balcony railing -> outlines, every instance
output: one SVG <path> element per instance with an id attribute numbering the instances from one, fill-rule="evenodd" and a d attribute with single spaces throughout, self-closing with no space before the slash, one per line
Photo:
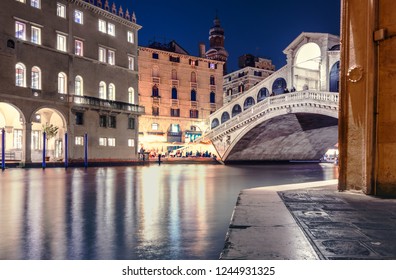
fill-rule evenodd
<path id="1" fill-rule="evenodd" d="M 86 96 L 82 96 L 70 95 L 70 97 L 69 101 L 72 103 L 77 104 L 81 106 L 85 106 L 96 107 L 102 109 L 108 109 L 124 111 L 140 113 L 142 114 L 145 112 L 145 108 L 141 106 L 124 102 L 108 100 L 106 100 L 94 97 Z"/>

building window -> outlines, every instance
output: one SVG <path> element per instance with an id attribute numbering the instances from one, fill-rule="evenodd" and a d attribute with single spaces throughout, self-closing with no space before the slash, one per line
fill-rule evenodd
<path id="1" fill-rule="evenodd" d="M 18 2 L 25 3 L 25 0 L 15 0 Z"/>
<path id="2" fill-rule="evenodd" d="M 172 108 L 170 109 L 171 117 L 180 117 L 180 109 L 176 109 Z"/>
<path id="3" fill-rule="evenodd" d="M 66 41 L 66 37 L 65 35 L 57 34 L 57 48 L 59 51 L 63 51 L 66 52 L 66 48 L 67 44 Z"/>
<path id="4" fill-rule="evenodd" d="M 113 50 L 109 50 L 107 51 L 108 55 L 108 59 L 107 62 L 111 65 L 115 65 L 115 52 Z"/>
<path id="5" fill-rule="evenodd" d="M 107 146 L 107 138 L 101 137 L 99 139 L 99 146 Z"/>
<path id="6" fill-rule="evenodd" d="M 83 80 L 81 76 L 76 76 L 75 81 L 75 95 L 79 96 L 83 96 Z"/>
<path id="7" fill-rule="evenodd" d="M 107 116 L 105 115 L 100 115 L 99 118 L 99 126 L 102 127 L 107 127 Z"/>
<path id="8" fill-rule="evenodd" d="M 152 123 L 151 128 L 153 131 L 158 131 L 159 129 L 159 124 L 157 123 Z"/>
<path id="9" fill-rule="evenodd" d="M 83 56 L 83 41 L 79 40 L 75 40 L 75 55 L 82 56 Z"/>
<path id="10" fill-rule="evenodd" d="M 170 56 L 169 59 L 169 61 L 179 63 L 180 61 L 180 57 L 176 57 Z"/>
<path id="11" fill-rule="evenodd" d="M 257 76 L 261 77 L 262 76 L 262 72 L 258 71 L 254 71 L 254 76 Z"/>
<path id="12" fill-rule="evenodd" d="M 214 76 L 210 76 L 210 85 L 215 85 L 215 77 Z"/>
<path id="13" fill-rule="evenodd" d="M 31 147 L 32 150 L 37 150 L 41 149 L 41 142 L 42 144 L 41 137 L 42 133 L 41 130 L 32 130 Z"/>
<path id="14" fill-rule="evenodd" d="M 107 24 L 108 28 L 108 34 L 114 36 L 115 36 L 115 25 L 111 23 L 109 23 Z"/>
<path id="15" fill-rule="evenodd" d="M 66 6 L 62 4 L 58 3 L 57 4 L 57 16 L 62 18 L 66 18 Z"/>
<path id="16" fill-rule="evenodd" d="M 196 83 L 197 82 L 196 73 L 195 72 L 191 72 L 191 81 L 192 83 Z"/>
<path id="17" fill-rule="evenodd" d="M 102 81 L 101 81 L 99 85 L 99 98 L 102 99 L 107 99 L 106 87 L 106 83 Z"/>
<path id="18" fill-rule="evenodd" d="M 77 125 L 83 125 L 84 123 L 84 113 L 82 112 L 76 112 L 75 119 L 76 126 Z"/>
<path id="19" fill-rule="evenodd" d="M 67 93 L 67 77 L 65 73 L 62 72 L 58 74 L 58 93 L 65 94 Z"/>
<path id="20" fill-rule="evenodd" d="M 155 116 L 159 116 L 159 107 L 152 107 L 152 115 Z"/>
<path id="21" fill-rule="evenodd" d="M 116 116 L 109 116 L 108 119 L 108 127 L 111 128 L 116 128 Z"/>
<path id="22" fill-rule="evenodd" d="M 114 102 L 115 98 L 115 85 L 111 83 L 109 84 L 108 93 L 108 98 L 109 100 L 113 100 Z"/>
<path id="23" fill-rule="evenodd" d="M 190 110 L 190 118 L 198 118 L 199 117 L 198 110 Z"/>
<path id="24" fill-rule="evenodd" d="M 31 28 L 31 42 L 39 45 L 41 44 L 41 29 L 37 27 L 33 26 Z"/>
<path id="25" fill-rule="evenodd" d="M 107 30 L 106 25 L 107 27 L 106 21 L 99 19 L 99 31 L 103 33 L 107 33 Z"/>
<path id="26" fill-rule="evenodd" d="M 41 89 L 41 69 L 36 66 L 35 65 L 32 69 L 31 76 L 31 88 L 34 89 Z"/>
<path id="27" fill-rule="evenodd" d="M 106 49 L 102 47 L 99 47 L 99 53 L 98 57 L 99 56 L 98 58 L 100 62 L 104 62 L 105 64 L 106 60 Z"/>
<path id="28" fill-rule="evenodd" d="M 134 33 L 131 31 L 127 31 L 127 41 L 130 43 L 134 43 Z"/>
<path id="29" fill-rule="evenodd" d="M 159 57 L 158 53 L 153 53 L 152 56 L 153 59 L 159 59 Z"/>
<path id="30" fill-rule="evenodd" d="M 134 90 L 131 86 L 128 90 L 128 102 L 131 104 L 135 104 L 135 97 Z"/>
<path id="31" fill-rule="evenodd" d="M 80 10 L 75 10 L 74 13 L 74 22 L 78 23 L 79 24 L 83 24 L 83 12 L 79 11 Z"/>
<path id="32" fill-rule="evenodd" d="M 157 86 L 155 84 L 152 89 L 152 97 L 159 97 L 159 90 Z"/>
<path id="33" fill-rule="evenodd" d="M 174 87 L 172 89 L 172 99 L 178 99 L 178 96 L 177 89 L 178 88 Z"/>
<path id="34" fill-rule="evenodd" d="M 213 69 L 217 69 L 217 64 L 213 63 L 208 62 L 210 63 L 208 63 L 208 68 Z"/>
<path id="35" fill-rule="evenodd" d="M 180 131 L 180 127 L 179 124 L 171 124 L 170 128 L 170 132 L 177 133 L 181 132 Z"/>
<path id="36" fill-rule="evenodd" d="M 193 90 L 191 90 L 191 101 L 196 101 L 196 92 L 193 88 Z"/>
<path id="37" fill-rule="evenodd" d="M 177 71 L 174 69 L 172 69 L 171 76 L 172 81 L 173 80 L 177 80 Z"/>
<path id="38" fill-rule="evenodd" d="M 210 94 L 210 103 L 215 103 L 215 94 L 216 93 L 212 92 Z"/>
<path id="39" fill-rule="evenodd" d="M 40 8 L 40 0 L 31 0 L 31 6 L 35 8 Z"/>
<path id="40" fill-rule="evenodd" d="M 128 120 L 128 129 L 135 129 L 135 118 L 129 117 Z"/>
<path id="41" fill-rule="evenodd" d="M 16 149 L 22 149 L 22 140 L 23 130 L 19 129 L 14 129 L 13 132 L 13 148 Z"/>
<path id="42" fill-rule="evenodd" d="M 134 147 L 135 145 L 135 139 L 128 139 L 128 147 Z"/>
<path id="43" fill-rule="evenodd" d="M 128 69 L 130 70 L 134 70 L 134 62 L 135 64 L 134 60 L 135 61 L 133 56 L 128 56 Z"/>
<path id="44" fill-rule="evenodd" d="M 21 87 L 26 87 L 26 68 L 24 64 L 20 63 L 18 63 L 17 65 L 16 63 L 15 72 L 16 78 L 15 85 Z"/>
<path id="45" fill-rule="evenodd" d="M 20 22 L 16 21 L 15 24 L 15 37 L 22 40 L 26 40 L 26 27 L 25 23 Z"/>
<path id="46" fill-rule="evenodd" d="M 83 146 L 84 144 L 84 137 L 82 136 L 76 136 L 75 139 L 75 145 L 78 146 Z"/>
<path id="47" fill-rule="evenodd" d="M 108 146 L 112 146 L 112 147 L 116 146 L 116 139 L 114 138 L 108 138 L 107 140 Z"/>

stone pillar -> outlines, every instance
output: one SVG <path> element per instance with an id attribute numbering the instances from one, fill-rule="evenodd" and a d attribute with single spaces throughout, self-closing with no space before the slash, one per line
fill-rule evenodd
<path id="1" fill-rule="evenodd" d="M 392 0 L 342 0 L 342 22 L 341 27 L 342 35 L 340 89 L 339 136 L 340 159 L 339 164 L 340 169 L 339 190 L 352 189 L 359 189 L 368 194 L 379 195 L 396 195 L 396 114 L 392 113 L 396 105 L 396 86 L 394 82 L 396 75 L 396 55 L 394 51 L 396 44 L 387 34 L 396 34 L 396 20 L 393 16 L 396 12 L 396 2 Z"/>
<path id="2" fill-rule="evenodd" d="M 24 154 L 24 159 L 25 163 L 30 163 L 32 162 L 31 157 L 31 148 L 32 130 L 32 124 L 30 121 L 29 123 L 25 123 L 25 134 L 23 138 L 24 139 L 23 144 L 24 150 L 23 148 Z M 22 156 L 22 160 L 23 162 L 23 158 Z"/>

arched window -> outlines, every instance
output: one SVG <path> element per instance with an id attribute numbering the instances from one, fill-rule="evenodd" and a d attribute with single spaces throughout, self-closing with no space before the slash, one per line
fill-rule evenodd
<path id="1" fill-rule="evenodd" d="M 82 96 L 83 96 L 83 80 L 81 76 L 76 76 L 75 81 L 75 95 Z"/>
<path id="2" fill-rule="evenodd" d="M 191 82 L 196 83 L 197 81 L 196 73 L 195 72 L 191 72 Z"/>
<path id="3" fill-rule="evenodd" d="M 329 91 L 332 92 L 339 92 L 339 75 L 340 67 L 340 63 L 338 60 L 332 67 L 330 73 L 330 84 Z"/>
<path id="4" fill-rule="evenodd" d="M 232 94 L 232 90 L 233 92 L 232 88 L 229 88 L 227 91 L 227 96 L 231 96 Z"/>
<path id="5" fill-rule="evenodd" d="M 212 92 L 210 94 L 210 103 L 215 103 L 215 94 L 216 93 Z"/>
<path id="6" fill-rule="evenodd" d="M 178 88 L 174 87 L 172 89 L 172 99 L 178 99 L 178 96 L 177 89 Z"/>
<path id="7" fill-rule="evenodd" d="M 244 104 L 244 110 L 245 110 L 254 105 L 255 103 L 254 98 L 250 97 L 249 97 L 245 99 Z"/>
<path id="8" fill-rule="evenodd" d="M 172 69 L 171 76 L 172 81 L 173 80 L 177 80 L 177 71 L 174 69 Z"/>
<path id="9" fill-rule="evenodd" d="M 244 84 L 240 84 L 238 87 L 238 91 L 239 93 L 244 92 Z"/>
<path id="10" fill-rule="evenodd" d="M 284 78 L 277 78 L 274 82 L 272 86 L 272 91 L 275 95 L 282 94 L 284 93 L 287 87 L 287 84 Z"/>
<path id="11" fill-rule="evenodd" d="M 215 78 L 212 74 L 210 77 L 210 85 L 215 85 Z"/>
<path id="12" fill-rule="evenodd" d="M 263 87 L 263 89 L 262 87 L 258 93 L 257 98 L 257 102 L 259 102 L 263 100 L 269 96 L 269 92 L 267 88 L 265 87 Z"/>
<path id="13" fill-rule="evenodd" d="M 113 100 L 114 102 L 116 93 L 115 90 L 115 85 L 112 83 L 109 84 L 108 93 L 108 98 L 109 100 Z"/>
<path id="14" fill-rule="evenodd" d="M 102 81 L 101 81 L 99 85 L 99 98 L 102 99 L 107 99 L 106 87 L 106 83 Z"/>
<path id="15" fill-rule="evenodd" d="M 134 90 L 131 86 L 128 90 L 128 102 L 131 104 L 135 104 L 135 97 Z"/>
<path id="16" fill-rule="evenodd" d="M 152 97 L 159 97 L 159 90 L 157 86 L 158 85 L 154 85 L 152 88 Z"/>
<path id="17" fill-rule="evenodd" d="M 214 120 L 213 118 L 211 125 L 211 129 L 216 128 L 218 125 L 219 127 L 219 121 L 216 117 Z"/>
<path id="18" fill-rule="evenodd" d="M 41 89 L 41 71 L 39 67 L 35 66 L 33 68 L 32 66 L 31 77 L 31 88 L 34 89 Z"/>
<path id="19" fill-rule="evenodd" d="M 61 72 L 58 75 L 58 93 L 65 94 L 67 93 L 67 75 L 65 73 Z"/>
<path id="20" fill-rule="evenodd" d="M 234 105 L 234 106 L 232 110 L 232 117 L 233 117 L 241 113 L 242 111 L 241 106 L 238 104 Z"/>
<path id="21" fill-rule="evenodd" d="M 192 89 L 191 92 L 191 101 L 197 101 L 196 98 L 196 93 L 195 89 Z"/>
<path id="22" fill-rule="evenodd" d="M 21 63 L 17 63 L 15 67 L 15 72 L 16 78 L 15 85 L 21 87 L 26 87 L 26 69 L 25 65 Z"/>
<path id="23" fill-rule="evenodd" d="M 222 124 L 230 119 L 230 116 L 228 112 L 223 112 L 221 116 L 221 122 Z"/>

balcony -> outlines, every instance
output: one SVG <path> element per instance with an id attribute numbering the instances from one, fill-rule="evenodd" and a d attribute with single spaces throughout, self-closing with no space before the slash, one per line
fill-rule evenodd
<path id="1" fill-rule="evenodd" d="M 197 109 L 198 105 L 198 101 L 190 101 L 190 107 L 194 109 Z"/>
<path id="2" fill-rule="evenodd" d="M 152 83 L 156 84 L 160 84 L 160 78 L 158 77 L 152 77 Z"/>
<path id="3" fill-rule="evenodd" d="M 216 85 L 210 85 L 210 91 L 211 91 L 215 92 L 216 90 Z"/>
<path id="4" fill-rule="evenodd" d="M 191 88 L 195 88 L 196 89 L 198 87 L 197 82 L 190 82 L 190 86 Z"/>
<path id="5" fill-rule="evenodd" d="M 172 80 L 174 79 L 170 80 L 170 85 L 173 87 L 178 87 L 179 85 L 179 80 Z"/>
<path id="6" fill-rule="evenodd" d="M 94 97 L 70 95 L 69 99 L 70 103 L 73 103 L 80 106 L 95 108 L 103 110 L 114 110 L 132 112 L 140 114 L 144 114 L 145 112 L 145 108 L 141 106 L 124 102 L 108 100 L 106 100 Z"/>
<path id="7" fill-rule="evenodd" d="M 160 105 L 160 100 L 162 99 L 158 96 L 152 96 L 152 101 L 153 105 L 158 106 Z"/>
<path id="8" fill-rule="evenodd" d="M 178 108 L 179 106 L 179 100 L 177 99 L 171 99 L 171 107 L 175 107 Z"/>

